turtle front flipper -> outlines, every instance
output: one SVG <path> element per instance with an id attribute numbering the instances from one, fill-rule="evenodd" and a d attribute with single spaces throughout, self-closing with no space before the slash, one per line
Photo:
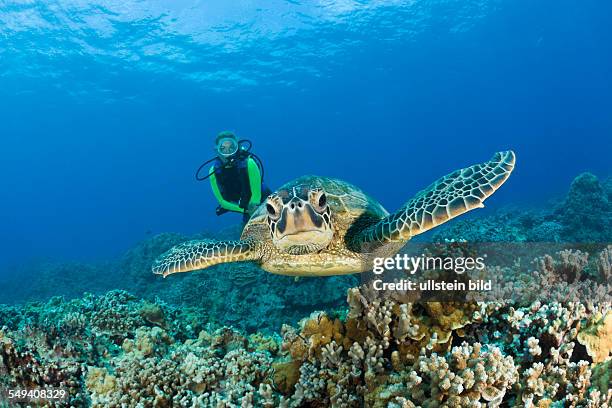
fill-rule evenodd
<path id="1" fill-rule="evenodd" d="M 496 153 L 491 160 L 462 169 L 456 171 L 436 181 L 427 188 L 420 192 L 397 211 L 375 224 L 367 228 L 359 235 L 357 244 L 397 242 L 406 242 L 412 237 L 429 230 L 453 218 L 476 208 L 484 207 L 483 201 L 494 193 L 507 179 L 513 170 L 515 163 L 515 154 L 511 151 Z"/>
<path id="2" fill-rule="evenodd" d="M 191 240 L 175 246 L 157 258 L 154 262 L 152 268 L 152 273 L 162 275 L 165 277 L 171 274 L 192 271 L 206 268 L 213 265 L 224 263 L 246 261 L 257 261 L 260 257 L 254 241 L 250 240 L 225 241 L 203 240 Z"/>

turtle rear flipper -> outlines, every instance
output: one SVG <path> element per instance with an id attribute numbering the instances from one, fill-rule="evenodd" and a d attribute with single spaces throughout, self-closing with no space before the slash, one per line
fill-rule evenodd
<path id="1" fill-rule="evenodd" d="M 420 192 L 397 211 L 375 224 L 365 229 L 358 238 L 358 244 L 397 242 L 406 242 L 412 237 L 427 231 L 453 218 L 476 208 L 484 207 L 483 201 L 494 193 L 507 179 L 514 168 L 515 162 L 515 154 L 511 151 L 496 153 L 491 160 L 462 169 L 456 171 L 436 181 L 427 188 Z"/>
<path id="2" fill-rule="evenodd" d="M 224 263 L 246 261 L 257 261 L 260 257 L 255 244 L 252 240 L 221 241 L 207 240 L 191 240 L 175 246 L 157 258 L 154 262 L 152 268 L 152 273 L 162 275 L 165 277 L 171 274 L 183 272 L 188 272 L 206 268 L 213 265 Z"/>

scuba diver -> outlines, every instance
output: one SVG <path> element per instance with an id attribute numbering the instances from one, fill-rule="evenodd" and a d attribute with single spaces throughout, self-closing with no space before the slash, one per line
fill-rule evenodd
<path id="1" fill-rule="evenodd" d="M 251 215 L 259 205 L 271 192 L 265 185 L 263 181 L 264 171 L 260 158 L 250 151 L 252 144 L 249 140 L 239 140 L 233 132 L 224 131 L 215 136 L 216 156 L 201 165 L 196 174 L 196 179 L 200 181 L 209 179 L 213 193 L 219 204 L 216 209 L 216 215 L 221 215 L 227 212 L 243 213 L 243 225 L 247 222 Z M 200 174 L 205 166 L 213 161 L 213 165 L 209 169 L 208 174 L 202 177 Z"/>

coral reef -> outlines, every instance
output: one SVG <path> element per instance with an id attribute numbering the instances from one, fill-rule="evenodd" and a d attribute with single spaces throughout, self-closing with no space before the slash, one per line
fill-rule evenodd
<path id="1" fill-rule="evenodd" d="M 455 407 L 535 406 L 608 407 L 612 402 L 609 367 L 612 358 L 611 325 L 612 307 L 611 303 L 538 302 L 524 306 L 509 302 L 409 302 L 401 292 L 391 295 L 376 291 L 366 284 L 348 290 L 346 312 L 315 312 L 295 326 L 285 325 L 280 335 L 244 334 L 232 328 L 210 324 L 205 313 L 138 298 L 123 291 L 111 291 L 102 296 L 90 295 L 68 301 L 56 296 L 45 303 L 33 303 L 18 307 L 0 307 L 0 386 L 13 388 L 54 386 L 68 389 L 72 406 L 117 407 L 157 406 L 250 407 Z M 553 269 L 568 270 L 563 260 L 581 265 L 581 253 L 568 253 L 552 260 Z"/>
<path id="2" fill-rule="evenodd" d="M 111 362 L 108 367 L 90 367 L 85 377 L 86 388 L 90 393 L 92 407 L 125 406 L 224 406 L 247 404 L 265 405 L 270 387 L 269 378 L 272 355 L 268 350 L 252 350 L 253 345 L 245 338 L 230 329 L 219 329 L 211 333 L 202 330 L 197 339 L 178 343 L 161 328 L 157 327 L 152 329 L 138 329 L 134 339 L 125 339 L 122 346 L 123 354 Z"/>
<path id="3" fill-rule="evenodd" d="M 66 401 L 48 401 L 32 405 L 87 407 L 334 407 L 403 408 L 466 407 L 612 408 L 612 247 L 609 243 L 611 181 L 601 184 L 593 175 L 582 174 L 573 182 L 568 195 L 553 211 L 501 212 L 478 222 L 456 222 L 436 237 L 446 244 L 411 245 L 415 251 L 438 256 L 475 256 L 484 248 L 498 255 L 488 257 L 486 269 L 462 279 L 487 276 L 496 286 L 482 298 L 468 296 L 441 300 L 424 291 L 412 294 L 407 291 L 375 291 L 369 281 L 351 276 L 303 279 L 267 274 L 251 264 L 220 265 L 201 273 L 183 274 L 163 281 L 149 273 L 150 263 L 158 254 L 187 237 L 164 233 L 139 244 L 117 262 L 100 265 L 39 263 L 40 273 L 30 270 L 26 276 L 39 291 L 38 300 L 18 305 L 0 305 L 0 389 L 62 387 L 70 393 Z M 36 298 L 34 293 L 15 290 L 14 299 Z M 582 240 L 597 242 L 580 246 L 563 244 Z M 492 247 L 477 246 L 478 242 L 494 242 Z M 438 278 L 435 270 L 423 275 Z"/>
<path id="4" fill-rule="evenodd" d="M 398 336 L 404 320 L 421 321 L 428 319 L 426 309 L 413 306 L 408 314 L 392 311 L 407 305 L 387 300 L 382 308 L 390 312 L 381 327 L 368 319 L 368 312 L 361 306 L 368 297 L 363 287 L 351 291 L 350 297 L 362 297 L 351 309 L 363 326 L 363 332 L 353 333 L 348 320 L 334 332 L 338 333 L 332 341 L 326 326 L 315 323 L 327 318 L 317 316 L 303 322 L 301 333 L 286 329 L 283 347 L 295 358 L 302 359 L 296 391 L 289 397 L 289 406 L 309 406 L 314 403 L 323 406 L 411 407 L 530 406 L 578 406 L 607 407 L 612 401 L 609 376 L 602 368 L 602 360 L 609 362 L 612 349 L 608 338 L 592 336 L 588 339 L 598 341 L 597 352 L 592 359 L 574 349 L 581 344 L 582 333 L 594 332 L 601 334 L 600 313 L 611 314 L 610 304 L 598 306 L 597 311 L 591 312 L 576 302 L 565 306 L 559 303 L 547 305 L 535 304 L 526 309 L 492 304 L 484 305 L 468 325 L 460 321 L 446 342 L 441 343 L 436 330 L 421 338 L 417 334 L 419 324 L 411 323 L 416 329 L 411 336 Z M 382 306 L 376 299 L 368 299 L 366 305 Z M 320 332 L 307 335 L 313 325 L 322 328 Z"/>
<path id="5" fill-rule="evenodd" d="M 35 303 L 11 310 L 16 313 L 13 321 L 0 321 L 0 388 L 64 387 L 70 392 L 69 403 L 75 406 L 113 407 L 128 406 L 228 406 L 246 401 L 256 404 L 270 399 L 272 358 L 278 353 L 278 341 L 262 335 L 246 337 L 229 328 L 212 329 L 203 325 L 203 317 L 163 304 L 152 304 L 122 291 L 112 291 L 102 296 L 87 295 L 81 299 L 66 301 L 57 297 L 44 304 Z"/>
<path id="6" fill-rule="evenodd" d="M 510 300 L 515 303 L 524 306 L 537 302 L 545 303 L 550 302 L 576 302 L 591 305 L 599 303 L 606 303 L 612 301 L 612 282 L 607 274 L 610 248 L 606 247 L 601 251 L 592 255 L 579 250 L 563 249 L 552 255 L 537 256 L 525 266 L 519 261 L 507 266 L 493 266 L 488 268 L 485 274 L 495 283 L 495 289 L 483 296 L 478 296 L 478 300 L 484 301 L 491 300 Z"/>
<path id="7" fill-rule="evenodd" d="M 345 290 L 358 282 L 355 276 L 342 276 L 326 279 L 308 278 L 296 279 L 283 276 L 271 276 L 256 266 L 248 263 L 217 266 L 201 273 L 176 275 L 168 279 L 161 279 L 150 272 L 150 267 L 154 259 L 172 246 L 188 238 L 179 234 L 164 233 L 152 237 L 131 248 L 118 262 L 99 265 L 91 265 L 80 263 L 43 262 L 30 265 L 24 273 L 15 274 L 13 281 L 0 284 L 1 301 L 8 303 L 24 302 L 30 300 L 45 300 L 59 292 L 67 298 L 78 298 L 85 292 L 101 294 L 113 289 L 124 289 L 153 303 L 160 299 L 171 304 L 198 309 L 198 313 L 206 314 L 207 321 L 227 325 L 250 332 L 263 331 L 270 333 L 279 330 L 283 323 L 296 323 L 305 315 L 310 313 L 312 304 L 331 309 L 343 307 Z M 24 275 L 30 284 L 23 285 Z M 190 238 L 203 238 L 202 234 Z"/>

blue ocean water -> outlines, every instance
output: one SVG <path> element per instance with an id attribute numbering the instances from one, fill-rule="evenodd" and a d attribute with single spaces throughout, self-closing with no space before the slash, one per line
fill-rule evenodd
<path id="1" fill-rule="evenodd" d="M 515 149 L 519 161 L 513 178 L 488 202 L 491 207 L 537 203 L 564 194 L 573 177 L 585 169 L 603 177 L 611 174 L 612 94 L 611 3 L 602 1 L 455 0 L 445 1 L 122 1 L 108 0 L 0 1 L 0 263 L 6 267 L 34 257 L 95 260 L 112 258 L 148 235 L 168 231 L 188 233 L 218 229 L 239 223 L 238 215 L 214 216 L 215 203 L 207 183 L 197 183 L 192 176 L 200 163 L 213 156 L 213 135 L 227 128 L 254 142 L 254 151 L 264 160 L 267 183 L 273 188 L 297 176 L 310 173 L 338 177 L 359 185 L 392 211 L 438 177 L 464 166 L 487 160 L 496 150 Z"/>

